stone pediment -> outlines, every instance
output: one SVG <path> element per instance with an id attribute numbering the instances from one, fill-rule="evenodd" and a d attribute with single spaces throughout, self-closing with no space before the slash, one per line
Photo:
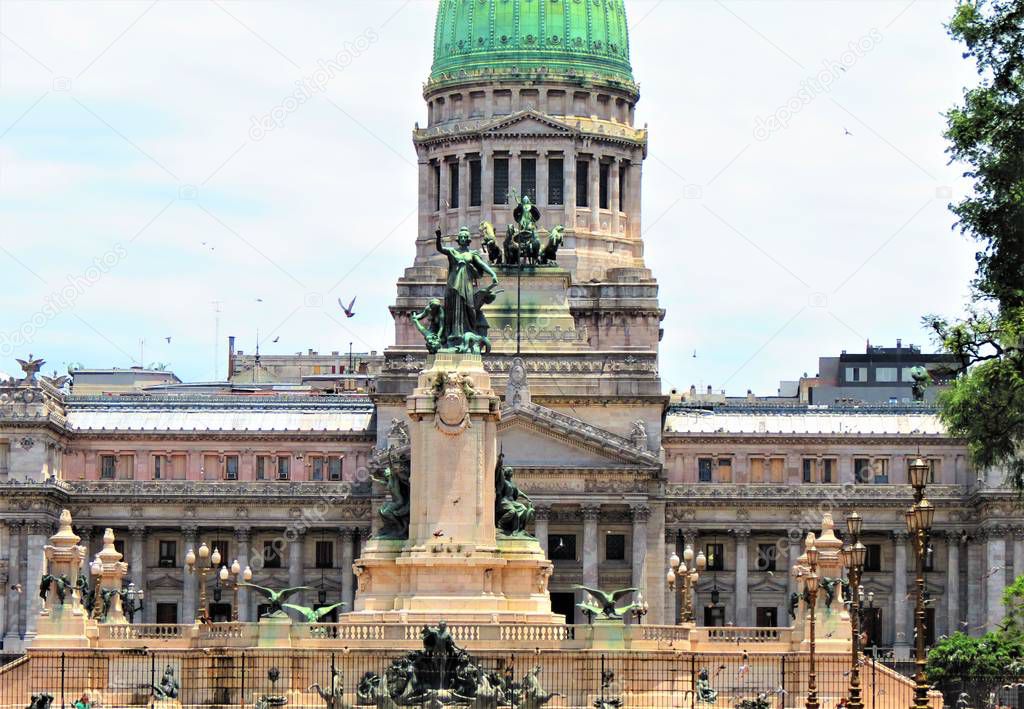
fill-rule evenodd
<path id="1" fill-rule="evenodd" d="M 636 447 L 627 439 L 587 423 L 579 419 L 535 404 L 530 403 L 504 408 L 498 427 L 499 441 L 505 456 L 506 463 L 515 467 L 601 468 L 608 467 L 649 468 L 660 465 L 659 457 L 653 452 Z"/>
<path id="2" fill-rule="evenodd" d="M 526 110 L 498 120 L 491 125 L 484 128 L 482 132 L 490 134 L 513 134 L 517 135 L 532 134 L 570 134 L 575 131 L 570 127 L 541 113 L 531 110 Z"/>

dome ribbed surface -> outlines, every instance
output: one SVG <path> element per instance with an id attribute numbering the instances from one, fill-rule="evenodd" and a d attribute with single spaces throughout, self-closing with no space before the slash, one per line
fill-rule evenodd
<path id="1" fill-rule="evenodd" d="M 624 0 L 440 0 L 435 29 L 434 57 L 430 81 L 439 82 L 471 76 L 502 75 L 545 75 L 577 77 L 634 85 L 629 56 L 628 28 Z"/>

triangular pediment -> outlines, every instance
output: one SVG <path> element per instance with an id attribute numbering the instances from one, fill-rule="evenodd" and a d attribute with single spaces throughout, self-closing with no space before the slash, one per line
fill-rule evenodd
<path id="1" fill-rule="evenodd" d="M 499 443 L 504 453 L 506 463 L 514 467 L 602 468 L 617 467 L 630 468 L 659 466 L 658 456 L 652 452 L 636 448 L 626 439 L 570 416 L 531 403 L 503 409 L 501 421 L 498 426 Z"/>
<path id="2" fill-rule="evenodd" d="M 495 134 L 542 134 L 561 133 L 568 134 L 574 131 L 570 127 L 541 113 L 531 110 L 519 112 L 498 120 L 484 129 L 484 133 Z"/>

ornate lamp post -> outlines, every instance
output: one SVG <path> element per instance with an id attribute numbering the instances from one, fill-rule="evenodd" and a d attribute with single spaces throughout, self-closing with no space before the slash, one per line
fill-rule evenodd
<path id="1" fill-rule="evenodd" d="M 806 573 L 798 572 L 798 577 L 803 583 L 807 596 L 810 611 L 809 618 L 809 659 L 808 692 L 805 704 L 806 709 L 819 709 L 820 705 L 816 690 L 816 604 L 819 585 L 819 580 L 817 572 L 819 553 L 814 543 L 814 534 L 809 534 L 807 539 L 810 543 L 806 551 L 807 568 Z"/>
<path id="2" fill-rule="evenodd" d="M 926 661 L 925 650 L 925 588 L 924 565 L 927 552 L 929 532 L 934 521 L 935 507 L 923 496 L 930 467 L 927 462 L 918 455 L 909 465 L 910 483 L 914 490 L 914 503 L 906 512 L 906 521 L 908 530 L 913 541 L 916 560 L 915 642 L 915 686 L 913 707 L 917 709 L 928 709 L 928 686 L 925 670 Z"/>
<path id="3" fill-rule="evenodd" d="M 185 565 L 188 573 L 193 573 L 197 571 L 200 575 L 200 610 L 195 620 L 203 622 L 209 622 L 206 588 L 206 573 L 220 565 L 221 557 L 219 551 L 215 547 L 212 553 L 204 541 L 198 549 L 198 560 L 196 554 L 192 549 L 188 550 L 185 559 Z"/>
<path id="4" fill-rule="evenodd" d="M 226 566 L 221 566 L 219 573 L 219 581 L 221 585 L 228 586 L 232 589 L 233 597 L 231 618 L 232 622 L 237 622 L 238 618 L 238 590 L 239 576 L 243 573 L 238 561 L 234 560 L 230 568 Z M 249 572 L 251 579 L 251 570 Z"/>
<path id="5" fill-rule="evenodd" d="M 699 552 L 695 558 L 692 546 L 688 545 L 684 549 L 682 561 L 673 551 L 669 561 L 670 566 L 666 578 L 669 590 L 681 592 L 681 623 L 694 623 L 693 591 L 701 573 L 706 567 L 706 558 L 703 552 Z"/>
<path id="6" fill-rule="evenodd" d="M 99 602 L 100 582 L 103 571 L 102 563 L 97 556 L 91 563 L 89 567 L 90 573 L 93 579 L 93 599 L 92 617 L 98 620 L 101 616 L 101 603 Z"/>
<path id="7" fill-rule="evenodd" d="M 122 592 L 122 598 L 127 604 L 123 609 L 129 623 L 134 623 L 134 619 L 135 613 L 143 610 L 144 590 L 136 588 L 133 582 L 129 582 L 127 589 Z"/>
<path id="8" fill-rule="evenodd" d="M 859 674 L 860 660 L 860 595 L 862 591 L 860 583 L 867 550 L 860 540 L 863 520 L 858 513 L 854 512 L 847 518 L 847 528 L 850 535 L 850 544 L 842 550 L 843 561 L 848 570 L 848 575 L 851 600 L 850 617 L 852 636 L 852 664 L 849 691 L 849 709 L 863 709 Z"/>

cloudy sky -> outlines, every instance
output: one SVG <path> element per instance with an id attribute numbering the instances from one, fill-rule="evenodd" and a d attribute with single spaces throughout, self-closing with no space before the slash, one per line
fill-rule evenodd
<path id="1" fill-rule="evenodd" d="M 409 131 L 426 117 L 420 90 L 430 68 L 435 4 L 432 0 L 47 2 L 1 1 L 0 15 L 0 370 L 17 369 L 12 357 L 45 356 L 51 368 L 166 363 L 186 381 L 224 377 L 228 334 L 250 351 L 259 332 L 264 352 L 382 349 L 392 342 L 394 281 L 413 259 L 417 176 Z M 975 249 L 954 231 L 946 204 L 968 188 L 944 154 L 942 114 L 976 76 L 942 28 L 952 9 L 951 0 L 841 1 L 628 0 L 634 71 L 643 93 L 636 117 L 651 129 L 642 203 L 647 261 L 661 284 L 661 303 L 667 310 L 660 365 L 666 388 L 708 385 L 734 393 L 774 394 L 779 380 L 815 373 L 818 356 L 896 341 L 930 344 L 919 318 L 930 311 L 956 315 L 963 307 Z M 297 105 L 289 100 L 322 63 L 340 56 L 347 65 Z M 336 300 L 358 297 L 355 318 L 342 322 Z"/>

